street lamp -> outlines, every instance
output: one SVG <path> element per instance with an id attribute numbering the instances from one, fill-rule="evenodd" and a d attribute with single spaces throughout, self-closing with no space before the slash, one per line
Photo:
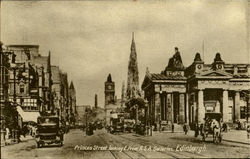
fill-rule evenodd
<path id="1" fill-rule="evenodd" d="M 13 135 L 14 139 L 14 142 L 18 142 L 18 138 L 17 133 L 19 133 L 17 129 L 18 128 L 18 114 L 17 110 L 16 106 L 17 108 L 16 95 L 16 71 L 18 68 L 16 64 L 15 63 L 11 63 L 11 68 L 13 71 L 13 82 L 14 86 L 13 95 L 13 99 L 14 113 L 13 111 L 14 115 L 14 130 L 12 130 Z M 15 55 L 14 53 L 13 56 Z M 13 62 L 15 62 L 14 60 Z M 15 118 L 16 116 L 17 118 Z"/>

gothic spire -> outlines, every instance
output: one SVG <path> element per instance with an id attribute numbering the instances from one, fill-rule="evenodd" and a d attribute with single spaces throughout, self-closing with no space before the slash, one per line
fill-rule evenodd
<path id="1" fill-rule="evenodd" d="M 74 86 L 73 81 L 71 81 L 69 89 L 70 88 L 71 89 L 75 89 Z"/>
<path id="2" fill-rule="evenodd" d="M 127 88 L 127 94 L 126 94 L 128 99 L 130 99 L 139 95 L 139 75 L 138 68 L 137 57 L 135 44 L 134 37 L 134 33 L 132 33 L 132 37 L 131 50 L 129 62 L 128 67 L 128 71 Z"/>

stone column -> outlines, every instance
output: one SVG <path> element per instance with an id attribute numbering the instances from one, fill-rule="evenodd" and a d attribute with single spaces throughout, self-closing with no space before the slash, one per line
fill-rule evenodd
<path id="1" fill-rule="evenodd" d="M 168 121 L 172 121 L 172 105 L 171 94 L 168 93 L 167 96 L 166 100 L 167 112 L 167 119 Z"/>
<path id="2" fill-rule="evenodd" d="M 159 122 L 159 116 L 161 104 L 160 97 L 160 93 L 156 92 L 155 95 L 155 120 L 158 125 Z"/>
<path id="3" fill-rule="evenodd" d="M 174 123 L 174 111 L 173 106 L 174 108 L 174 103 L 173 100 L 174 102 L 173 98 L 174 100 L 173 93 L 171 93 L 171 115 L 172 123 Z"/>
<path id="4" fill-rule="evenodd" d="M 223 111 L 223 122 L 228 122 L 229 120 L 229 111 L 228 96 L 228 90 L 223 90 L 223 109 L 222 107 Z"/>
<path id="5" fill-rule="evenodd" d="M 199 90 L 198 93 L 198 123 L 202 123 L 204 121 L 205 115 L 205 110 L 203 98 L 204 98 L 203 95 L 203 90 Z"/>
<path id="6" fill-rule="evenodd" d="M 187 92 L 186 94 L 186 108 L 185 106 L 186 110 L 185 115 L 186 123 L 189 123 L 189 115 L 190 117 L 189 112 L 189 96 Z"/>
<path id="7" fill-rule="evenodd" d="M 184 123 L 185 121 L 184 115 L 185 111 L 184 113 L 185 99 L 185 95 L 186 94 L 183 93 L 179 94 L 179 120 L 178 118 L 179 122 L 180 123 Z"/>
<path id="8" fill-rule="evenodd" d="M 240 93 L 241 92 L 237 91 L 236 90 L 235 95 L 234 110 L 234 114 L 235 118 L 233 119 L 237 120 L 240 119 Z"/>

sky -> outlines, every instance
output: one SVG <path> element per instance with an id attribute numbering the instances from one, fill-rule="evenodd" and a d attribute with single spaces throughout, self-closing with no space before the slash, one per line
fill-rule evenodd
<path id="1" fill-rule="evenodd" d="M 219 1 L 213 0 L 207 0 L 201 1 L 197 0 L 191 1 L 178 0 L 138 1 L 111 1 L 107 0 L 103 1 L 32 1 L 1 1 L 1 40 L 5 45 L 14 44 L 35 44 L 40 46 L 40 54 L 46 56 L 50 49 L 52 58 L 51 60 L 53 65 L 59 65 L 60 69 L 68 73 L 69 82 L 73 80 L 77 95 L 77 105 L 94 105 L 94 95 L 98 94 L 98 105 L 103 108 L 104 102 L 104 84 L 110 72 L 115 83 L 117 98 L 120 98 L 122 83 L 127 81 L 128 64 L 132 34 L 134 31 L 138 62 L 140 87 L 143 81 L 147 66 L 151 73 L 160 73 L 167 66 L 169 58 L 173 56 L 174 52 L 174 47 L 178 47 L 181 54 L 183 63 L 186 67 L 192 64 L 196 52 L 200 52 L 206 64 L 212 63 L 216 53 L 220 52 L 222 59 L 227 63 L 249 63 L 249 52 L 247 28 L 249 24 L 247 16 L 247 1 L 243 0 L 223 0 Z"/>

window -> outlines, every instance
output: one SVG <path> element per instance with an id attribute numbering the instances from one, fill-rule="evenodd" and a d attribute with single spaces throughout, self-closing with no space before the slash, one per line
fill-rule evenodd
<path id="1" fill-rule="evenodd" d="M 240 109 L 240 117 L 241 119 L 245 119 L 246 117 L 246 107 L 245 106 L 241 106 Z"/>

